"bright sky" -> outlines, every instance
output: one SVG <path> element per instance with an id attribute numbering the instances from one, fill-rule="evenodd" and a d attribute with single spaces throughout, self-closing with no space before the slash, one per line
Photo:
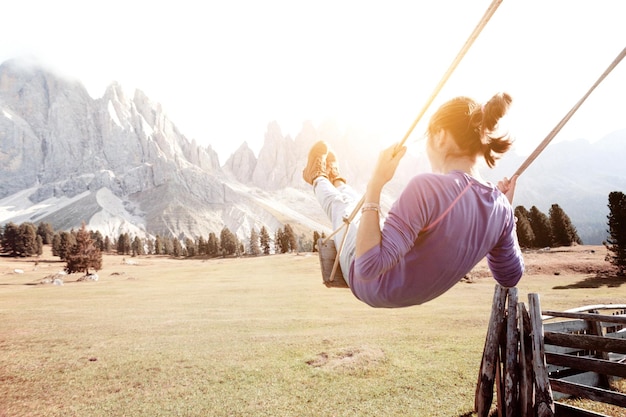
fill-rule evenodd
<path id="1" fill-rule="evenodd" d="M 492 0 L 379 0 L 208 0 L 110 0 L 102 3 L 79 0 L 23 0 L 4 3 L 0 37 L 0 62 L 16 57 L 29 57 L 83 83 L 94 98 L 100 98 L 109 84 L 116 80 L 128 91 L 138 88 L 163 107 L 168 116 L 188 138 L 218 150 L 222 164 L 245 140 L 258 155 L 268 123 L 278 121 L 283 133 L 295 137 L 306 119 L 318 124 L 332 117 L 342 126 L 354 126 L 379 136 L 384 144 L 400 141 Z M 530 152 L 582 97 L 626 45 L 626 0 L 504 0 L 432 106 L 456 95 L 469 95 L 484 102 L 497 91 L 508 91 L 515 100 L 508 122 L 522 152 Z M 554 141 L 584 137 L 593 141 L 626 125 L 626 62 L 622 62 L 587 100 Z M 411 138 L 417 138 L 424 130 L 426 117 Z"/>

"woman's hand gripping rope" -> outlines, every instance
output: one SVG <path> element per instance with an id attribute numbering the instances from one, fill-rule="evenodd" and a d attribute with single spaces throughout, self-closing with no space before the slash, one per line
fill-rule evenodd
<path id="1" fill-rule="evenodd" d="M 519 178 L 519 175 L 514 175 L 510 180 L 506 177 L 497 183 L 497 187 L 508 199 L 510 204 L 513 204 L 513 200 L 516 186 L 517 179 Z"/>
<path id="2" fill-rule="evenodd" d="M 396 143 L 383 151 L 379 155 L 378 160 L 371 179 L 370 178 L 370 183 L 373 187 L 382 189 L 383 186 L 392 179 L 401 160 L 406 153 L 407 148 Z"/>
<path id="3" fill-rule="evenodd" d="M 380 244 L 381 240 L 381 235 L 379 218 L 378 214 L 379 210 L 380 198 L 384 185 L 392 179 L 398 166 L 400 161 L 406 152 L 406 147 L 398 144 L 395 144 L 380 153 L 377 163 L 371 178 L 367 186 L 363 201 L 362 216 L 359 223 L 356 240 L 356 257 L 359 257 L 370 249 Z"/>

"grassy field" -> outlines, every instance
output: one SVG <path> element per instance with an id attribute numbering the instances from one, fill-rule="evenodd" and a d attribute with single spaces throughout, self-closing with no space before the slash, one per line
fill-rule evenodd
<path id="1" fill-rule="evenodd" d="M 63 286 L 38 284 L 45 277 L 64 267 L 47 253 L 37 263 L 32 259 L 0 258 L 0 416 L 316 416 L 472 416 L 475 389 L 494 288 L 494 280 L 480 277 L 472 283 L 461 283 L 440 298 L 422 306 L 391 310 L 370 308 L 356 300 L 348 290 L 325 288 L 321 283 L 318 257 L 310 254 L 293 254 L 241 259 L 181 260 L 158 257 L 124 258 L 120 256 L 106 256 L 97 282 L 74 282 L 79 276 L 67 276 Z M 543 309 L 562 309 L 595 303 L 626 302 L 626 282 L 567 271 L 568 259 L 553 253 L 518 285 L 521 301 L 531 292 L 540 292 Z M 546 265 L 562 265 L 564 273 L 557 274 Z M 583 252 L 571 255 L 580 261 Z"/>

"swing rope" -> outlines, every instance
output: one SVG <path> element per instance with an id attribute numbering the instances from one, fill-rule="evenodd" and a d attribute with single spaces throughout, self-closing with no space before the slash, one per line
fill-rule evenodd
<path id="1" fill-rule="evenodd" d="M 529 156 L 517 170 L 514 175 L 521 175 L 530 165 L 547 146 L 583 103 L 587 98 L 595 89 L 608 75 L 619 63 L 626 55 L 626 46 L 588 91 L 576 104 L 563 118 Z"/>
<path id="2" fill-rule="evenodd" d="M 397 147 L 397 151 L 402 147 L 447 81 L 480 33 L 487 24 L 503 0 L 493 0 L 481 19 L 463 46 L 434 90 Z M 326 243 L 340 231 L 345 227 L 346 229 L 340 245 L 337 249 L 337 255 L 335 259 L 329 281 L 332 282 L 339 265 L 339 258 L 343 248 L 346 239 L 348 228 L 358 213 L 365 201 L 365 196 L 363 196 L 352 212 L 348 217 L 344 217 L 342 226 L 329 235 L 322 243 Z"/>

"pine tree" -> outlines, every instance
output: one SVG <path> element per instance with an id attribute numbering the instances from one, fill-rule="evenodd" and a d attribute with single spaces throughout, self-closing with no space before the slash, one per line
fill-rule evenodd
<path id="1" fill-rule="evenodd" d="M 529 212 L 529 219 L 535 238 L 533 243 L 533 247 L 543 248 L 552 246 L 552 233 L 550 223 L 548 217 L 535 206 L 532 206 Z"/>
<path id="2" fill-rule="evenodd" d="M 274 243 L 275 249 L 274 251 L 276 254 L 281 253 L 286 253 L 288 250 L 288 245 L 286 242 L 283 230 L 280 228 L 276 230 L 275 235 Z"/>
<path id="3" fill-rule="evenodd" d="M 40 255 L 39 256 L 43 254 L 43 240 L 41 236 L 37 234 L 36 239 L 36 255 Z"/>
<path id="4" fill-rule="evenodd" d="M 625 275 L 626 267 L 626 195 L 621 192 L 611 192 L 609 195 L 609 202 L 608 206 L 611 213 L 607 216 L 608 220 L 608 232 L 610 236 L 604 244 L 608 251 L 606 259 L 608 261 L 618 269 L 618 274 L 621 276 Z"/>
<path id="5" fill-rule="evenodd" d="M 146 241 L 146 254 L 153 254 L 154 252 L 154 242 L 152 238 L 148 237 L 147 236 L 145 243 Z"/>
<path id="6" fill-rule="evenodd" d="M 157 234 L 155 238 L 154 247 L 154 254 L 159 255 L 163 254 L 163 242 L 161 237 Z"/>
<path id="7" fill-rule="evenodd" d="M 313 234 L 313 246 L 312 250 L 313 252 L 317 252 L 319 251 L 318 244 L 318 240 L 320 239 L 320 235 L 318 231 L 314 231 Z"/>
<path id="8" fill-rule="evenodd" d="M 259 235 L 256 230 L 255 228 L 252 228 L 250 235 L 250 240 L 249 245 L 250 249 L 249 253 L 253 256 L 257 256 L 261 254 L 261 250 L 259 244 Z"/>
<path id="9" fill-rule="evenodd" d="M 174 253 L 174 240 L 178 240 L 176 238 L 168 237 L 164 237 L 163 240 L 163 254 L 168 255 L 173 255 Z"/>
<path id="10" fill-rule="evenodd" d="M 172 248 L 171 255 L 175 257 L 179 257 L 182 256 L 183 252 L 183 248 L 181 243 L 179 239 L 177 238 L 172 238 L 171 240 L 172 244 Z"/>
<path id="11" fill-rule="evenodd" d="M 297 238 L 293 229 L 290 224 L 286 224 L 284 227 L 284 232 L 288 249 L 288 251 L 294 252 L 298 252 L 298 245 Z"/>
<path id="12" fill-rule="evenodd" d="M 45 244 L 51 244 L 52 242 L 53 237 L 55 233 L 54 230 L 50 224 L 45 222 L 40 222 L 37 227 L 37 233 L 42 239 L 42 243 Z"/>
<path id="13" fill-rule="evenodd" d="M 570 246 L 573 244 L 581 244 L 582 242 L 578 235 L 575 227 L 573 226 L 569 217 L 561 208 L 558 204 L 553 204 L 549 211 L 549 217 L 552 233 L 554 246 Z"/>
<path id="14" fill-rule="evenodd" d="M 515 208 L 516 226 L 516 231 L 518 240 L 520 247 L 525 248 L 532 248 L 534 244 L 535 236 L 530 223 L 530 214 L 524 207 L 520 205 Z"/>
<path id="15" fill-rule="evenodd" d="M 52 255 L 55 256 L 60 256 L 59 254 L 61 242 L 60 233 L 55 233 L 52 239 L 52 243 L 51 245 L 52 251 Z"/>
<path id="16" fill-rule="evenodd" d="M 65 269 L 67 273 L 82 272 L 89 276 L 89 268 L 99 271 L 102 267 L 102 253 L 95 245 L 84 222 L 81 228 L 75 235 L 75 243 L 70 249 L 66 257 L 66 265 Z"/>
<path id="17" fill-rule="evenodd" d="M 91 232 L 91 237 L 93 241 L 95 246 L 102 252 L 104 249 L 104 239 L 101 233 L 101 232 L 96 230 Z"/>
<path id="18" fill-rule="evenodd" d="M 105 236 L 103 244 L 103 251 L 107 253 L 111 251 L 111 241 L 108 235 L 106 236 Z"/>
<path id="19" fill-rule="evenodd" d="M 196 256 L 197 252 L 197 249 L 196 244 L 193 239 L 189 238 L 185 238 L 185 244 L 186 256 L 188 257 L 192 257 Z"/>
<path id="20" fill-rule="evenodd" d="M 205 240 L 201 235 L 197 239 L 196 243 L 197 251 L 198 255 L 207 255 L 207 244 Z"/>
<path id="21" fill-rule="evenodd" d="M 131 244 L 132 254 L 133 257 L 136 256 L 144 255 L 145 253 L 143 242 L 141 238 L 138 237 L 140 236 L 135 236 Z"/>
<path id="22" fill-rule="evenodd" d="M 210 231 L 207 243 L 207 253 L 210 257 L 214 257 L 218 256 L 220 244 L 218 239 L 215 233 Z"/>
<path id="23" fill-rule="evenodd" d="M 236 236 L 225 226 L 220 233 L 220 237 L 221 249 L 224 256 L 230 255 L 234 255 L 236 253 L 238 244 Z"/>
<path id="24" fill-rule="evenodd" d="M 33 223 L 26 222 L 19 225 L 18 232 L 19 236 L 17 242 L 17 251 L 21 257 L 27 256 L 36 255 L 37 251 L 37 229 Z"/>
<path id="25" fill-rule="evenodd" d="M 58 246 L 57 253 L 61 260 L 65 261 L 71 249 L 76 243 L 75 235 L 71 232 L 63 231 L 59 233 L 59 242 Z"/>
<path id="26" fill-rule="evenodd" d="M 129 255 L 131 252 L 132 247 L 131 246 L 131 242 L 130 237 L 128 233 L 121 233 L 119 236 L 117 244 L 117 251 L 118 255 Z"/>
<path id="27" fill-rule="evenodd" d="M 260 233 L 260 243 L 263 254 L 268 255 L 270 254 L 270 237 L 268 232 L 264 225 L 262 227 Z"/>
<path id="28" fill-rule="evenodd" d="M 18 256 L 19 254 L 18 250 L 19 230 L 19 226 L 11 222 L 9 222 L 4 226 L 3 230 L 1 242 L 2 249 L 2 253 L 8 254 L 11 256 Z"/>

